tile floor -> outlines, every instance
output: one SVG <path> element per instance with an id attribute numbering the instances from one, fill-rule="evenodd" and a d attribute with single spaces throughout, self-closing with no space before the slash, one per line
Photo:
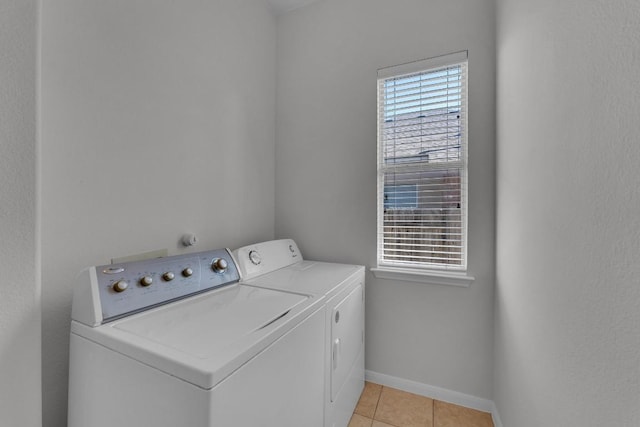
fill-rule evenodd
<path id="1" fill-rule="evenodd" d="M 491 414 L 455 405 L 372 383 L 366 382 L 365 387 L 352 417 L 348 427 L 494 427 Z"/>

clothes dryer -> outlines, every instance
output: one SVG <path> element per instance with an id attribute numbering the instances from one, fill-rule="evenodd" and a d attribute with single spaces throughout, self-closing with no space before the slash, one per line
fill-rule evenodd
<path id="1" fill-rule="evenodd" d="M 325 306 L 324 383 L 325 427 L 346 427 L 350 419 L 364 386 L 364 306 L 365 286 L 363 266 L 305 260 L 295 242 L 289 238 L 259 243 L 239 248 L 233 252 L 238 264 L 242 279 L 242 283 L 267 289 L 308 294 L 322 300 Z"/>

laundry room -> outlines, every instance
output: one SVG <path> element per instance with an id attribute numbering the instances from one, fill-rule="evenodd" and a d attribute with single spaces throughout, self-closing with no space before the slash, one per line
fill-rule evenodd
<path id="1" fill-rule="evenodd" d="M 160 250 L 172 255 L 223 248 L 234 249 L 273 239 L 293 238 L 306 259 L 365 266 L 365 378 L 370 382 L 490 412 L 496 427 L 640 425 L 640 264 L 639 183 L 640 86 L 636 76 L 640 61 L 640 8 L 636 1 L 416 0 L 0 0 L 0 178 L 0 266 L 6 279 L 0 290 L 0 425 L 10 427 L 67 426 L 71 306 L 78 273 L 85 267 L 110 264 L 110 259 Z M 380 208 L 377 91 L 380 70 L 463 52 L 468 63 L 464 267 L 403 274 L 381 268 L 378 238 Z M 195 246 L 183 245 L 184 234 L 198 236 Z"/>

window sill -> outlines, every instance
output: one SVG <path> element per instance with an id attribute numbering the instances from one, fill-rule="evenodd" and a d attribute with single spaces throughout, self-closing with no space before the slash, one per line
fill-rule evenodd
<path id="1" fill-rule="evenodd" d="M 370 269 L 376 278 L 416 282 L 428 284 L 446 285 L 462 287 L 468 287 L 476 279 L 464 272 L 443 272 L 431 270 L 417 270 L 387 267 L 376 267 Z"/>

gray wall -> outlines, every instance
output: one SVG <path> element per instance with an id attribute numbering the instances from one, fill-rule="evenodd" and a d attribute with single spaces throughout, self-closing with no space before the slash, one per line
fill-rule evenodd
<path id="1" fill-rule="evenodd" d="M 469 50 L 469 143 L 470 147 L 469 272 L 477 278 L 469 289 L 367 278 L 366 325 L 366 368 L 376 372 L 441 387 L 487 399 L 491 399 L 492 381 L 494 255 L 495 75 L 494 28 L 494 5 L 492 0 L 398 0 L 325 0 L 281 16 L 278 21 L 278 77 L 276 166 L 276 236 L 296 238 L 307 258 L 355 263 L 373 267 L 376 260 L 376 70 L 380 68 L 462 50 Z"/>
<path id="2" fill-rule="evenodd" d="M 594 0 L 538 0 L 499 0 L 498 5 L 498 134 L 497 275 L 495 331 L 495 401 L 505 426 L 529 427 L 550 426 L 640 426 L 640 238 L 640 160 L 639 139 L 640 86 L 637 79 L 640 66 L 640 9 L 637 0 L 600 1 Z"/>
<path id="3" fill-rule="evenodd" d="M 274 237 L 275 19 L 265 3 L 248 0 L 224 0 L 215 2 L 159 0 L 60 0 L 42 3 L 42 222 L 43 378 L 44 426 L 65 426 L 67 398 L 68 347 L 71 295 L 75 274 L 88 265 L 106 263 L 112 258 L 167 247 L 172 254 L 186 251 L 177 244 L 183 232 L 194 232 L 201 240 L 193 250 L 224 246 L 234 247 Z"/>
<path id="4" fill-rule="evenodd" d="M 0 182 L 0 268 L 3 274 L 0 315 L 0 425 L 40 426 L 40 296 L 38 239 L 42 242 L 42 288 L 44 425 L 65 426 L 69 309 L 75 273 L 82 268 L 118 256 L 159 248 L 181 253 L 177 240 L 185 230 L 199 234 L 201 247 L 234 246 L 274 237 L 294 236 L 308 258 L 375 264 L 375 69 L 467 48 L 470 56 L 470 271 L 478 280 L 467 289 L 367 279 L 367 369 L 495 400 L 505 426 L 640 425 L 640 304 L 637 181 L 640 87 L 637 83 L 640 11 L 635 0 L 498 1 L 498 238 L 494 349 L 492 345 L 494 238 L 494 1 L 326 0 L 280 17 L 277 24 L 261 2 L 226 0 L 212 4 L 204 2 L 63 0 L 45 4 L 42 12 L 41 149 L 36 143 L 37 1 L 0 0 Z M 37 187 L 38 161 L 41 165 L 41 191 Z M 37 221 L 41 202 L 42 232 Z M 278 124 L 275 128 L 276 82 Z"/>
<path id="5" fill-rule="evenodd" d="M 36 82 L 38 1 L 33 0 L 0 0 L 0 270 L 2 274 L 0 285 L 0 425 L 10 427 L 39 427 L 41 418 L 40 317 L 39 250 L 37 240 L 37 124 Z"/>

